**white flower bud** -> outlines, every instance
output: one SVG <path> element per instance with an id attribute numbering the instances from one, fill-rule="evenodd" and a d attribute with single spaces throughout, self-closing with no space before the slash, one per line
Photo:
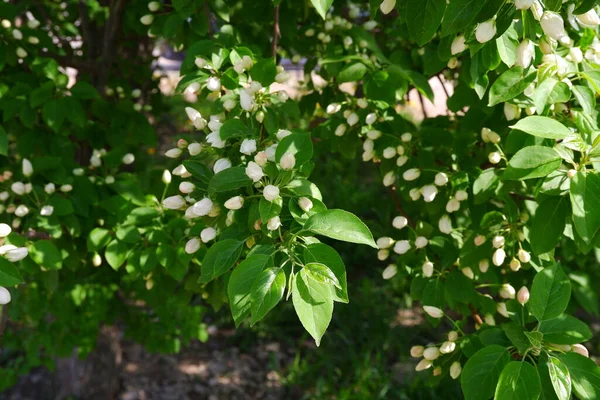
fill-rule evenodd
<path id="1" fill-rule="evenodd" d="M 450 234 L 452 231 L 452 223 L 450 218 L 448 215 L 443 215 L 440 219 L 439 218 L 438 227 L 441 232 L 445 234 Z"/>
<path id="2" fill-rule="evenodd" d="M 162 176 L 162 180 L 165 185 L 171 184 L 170 183 L 172 179 L 171 174 L 168 170 L 164 170 Z"/>
<path id="3" fill-rule="evenodd" d="M 461 53 L 466 50 L 468 46 L 465 43 L 465 37 L 462 35 L 458 35 L 453 41 L 451 45 L 451 54 L 454 55 Z"/>
<path id="4" fill-rule="evenodd" d="M 396 3 L 396 0 L 383 0 L 380 5 L 380 9 L 383 14 L 387 14 L 391 12 L 395 7 Z"/>
<path id="5" fill-rule="evenodd" d="M 22 204 L 15 209 L 15 215 L 18 217 L 22 217 L 28 214 L 29 212 L 29 211 L 28 207 Z"/>
<path id="6" fill-rule="evenodd" d="M 279 194 L 280 192 L 278 187 L 270 184 L 264 188 L 263 193 L 264 198 L 268 201 L 271 202 L 279 198 Z"/>
<path id="7" fill-rule="evenodd" d="M 154 19 L 154 17 L 152 14 L 148 14 L 146 15 L 145 15 L 140 18 L 140 22 L 144 25 L 151 25 Z"/>
<path id="8" fill-rule="evenodd" d="M 263 178 L 264 174 L 264 173 L 261 167 L 256 162 L 250 161 L 247 166 L 245 170 L 246 174 L 253 182 L 257 182 L 261 180 Z"/>
<path id="9" fill-rule="evenodd" d="M 407 253 L 411 248 L 411 246 L 408 240 L 400 240 L 395 243 L 394 248 L 394 252 L 401 255 Z"/>
<path id="10" fill-rule="evenodd" d="M 381 137 L 382 133 L 378 130 L 372 129 L 367 132 L 367 138 L 371 140 L 371 141 L 376 140 Z"/>
<path id="11" fill-rule="evenodd" d="M 415 368 L 416 371 L 419 372 L 427 369 L 431 367 L 432 366 L 432 362 L 430 360 L 424 359 L 420 361 Z"/>
<path id="12" fill-rule="evenodd" d="M 216 161 L 213 167 L 213 170 L 215 174 L 216 174 L 222 171 L 231 167 L 231 163 L 229 159 L 221 158 Z"/>
<path id="13" fill-rule="evenodd" d="M 485 314 L 484 316 L 484 320 L 487 325 L 491 326 L 495 326 L 496 324 L 494 316 L 491 314 Z"/>
<path id="14" fill-rule="evenodd" d="M 462 371 L 462 369 L 461 365 L 459 361 L 456 361 L 452 363 L 450 367 L 450 375 L 452 379 L 456 380 L 460 375 Z"/>
<path id="15" fill-rule="evenodd" d="M 312 202 L 309 198 L 305 197 L 301 197 L 300 199 L 299 197 L 298 203 L 299 207 L 305 212 L 309 212 L 313 207 L 313 203 Z"/>
<path id="16" fill-rule="evenodd" d="M 295 155 L 289 152 L 287 152 L 281 157 L 280 164 L 281 168 L 285 170 L 289 170 L 293 169 L 296 163 Z"/>
<path id="17" fill-rule="evenodd" d="M 476 29 L 475 34 L 476 39 L 480 43 L 485 43 L 491 40 L 496 34 L 496 24 L 495 19 L 491 19 L 487 21 L 479 24 Z"/>
<path id="18" fill-rule="evenodd" d="M 28 159 L 24 158 L 22 161 L 22 171 L 24 176 L 26 177 L 30 177 L 33 173 L 33 167 L 31 163 Z"/>
<path id="19" fill-rule="evenodd" d="M 20 195 L 24 195 L 25 193 L 25 185 L 21 182 L 15 182 L 11 185 L 11 189 L 15 194 Z"/>
<path id="20" fill-rule="evenodd" d="M 530 8 L 533 5 L 534 1 L 535 0 L 515 0 L 515 5 L 517 9 L 522 10 L 526 10 Z"/>
<path id="21" fill-rule="evenodd" d="M 438 192 L 437 187 L 433 185 L 427 185 L 420 189 L 422 194 L 425 202 L 432 202 L 435 198 Z"/>
<path id="22" fill-rule="evenodd" d="M 367 99 L 363 98 L 359 98 L 357 101 L 357 106 L 362 109 L 364 109 L 368 106 L 368 102 Z"/>
<path id="23" fill-rule="evenodd" d="M 248 89 L 244 89 L 240 90 L 240 104 L 242 108 L 246 111 L 250 111 L 254 108 L 255 104 L 254 98 L 252 94 L 248 93 Z"/>
<path id="24" fill-rule="evenodd" d="M 45 216 L 50 216 L 53 214 L 54 210 L 53 206 L 47 205 L 45 206 L 43 206 L 40 211 L 40 215 Z"/>
<path id="25" fill-rule="evenodd" d="M 447 202 L 446 207 L 446 211 L 449 213 L 451 213 L 459 210 L 460 208 L 460 203 L 457 198 L 452 198 Z"/>
<path id="26" fill-rule="evenodd" d="M 172 148 L 165 153 L 165 156 L 171 158 L 177 158 L 181 156 L 182 154 L 182 150 L 178 148 Z"/>
<path id="27" fill-rule="evenodd" d="M 51 183 L 46 184 L 46 186 L 44 186 L 44 192 L 48 193 L 46 194 L 51 194 L 55 192 L 56 190 L 56 186 L 54 183 L 50 182 Z"/>
<path id="28" fill-rule="evenodd" d="M 18 58 L 26 58 L 28 54 L 26 50 L 21 47 L 18 47 L 16 50 L 16 54 Z"/>
<path id="29" fill-rule="evenodd" d="M 267 229 L 271 231 L 277 230 L 281 226 L 281 222 L 279 216 L 277 216 L 268 220 L 267 225 Z"/>
<path id="30" fill-rule="evenodd" d="M 405 165 L 408 160 L 408 157 L 403 155 L 399 157 L 398 158 L 396 163 L 398 167 L 403 167 L 401 166 Z"/>
<path id="31" fill-rule="evenodd" d="M 425 350 L 423 346 L 418 345 L 416 346 L 412 346 L 410 350 L 410 355 L 414 358 L 419 358 L 423 356 L 424 350 Z"/>
<path id="32" fill-rule="evenodd" d="M 126 165 L 128 165 L 132 164 L 135 160 L 135 156 L 131 153 L 126 153 L 122 158 L 122 163 Z"/>
<path id="33" fill-rule="evenodd" d="M 160 7 L 160 2 L 156 1 L 150 1 L 152 2 L 148 3 L 148 9 L 152 12 L 153 12 L 157 11 Z"/>
<path id="34" fill-rule="evenodd" d="M 403 174 L 403 179 L 407 181 L 412 181 L 418 179 L 421 173 L 419 169 L 415 168 L 413 168 L 406 170 Z"/>
<path id="35" fill-rule="evenodd" d="M 510 269 L 514 272 L 516 272 L 521 269 L 521 264 L 518 259 L 514 258 L 512 258 L 509 264 Z"/>
<path id="36" fill-rule="evenodd" d="M 511 121 L 520 117 L 521 111 L 521 109 L 516 105 L 507 102 L 505 103 L 504 104 L 504 114 L 507 121 Z"/>
<path id="37" fill-rule="evenodd" d="M 445 173 L 441 172 L 435 175 L 434 183 L 438 186 L 443 186 L 447 184 L 449 180 L 447 175 Z"/>
<path id="38" fill-rule="evenodd" d="M 196 238 L 191 238 L 193 239 L 188 240 L 185 246 L 185 252 L 188 254 L 192 254 L 198 251 L 201 245 L 200 241 Z"/>
<path id="39" fill-rule="evenodd" d="M 498 152 L 491 152 L 490 154 L 489 152 L 488 158 L 491 164 L 498 164 L 502 159 L 501 154 Z"/>
<path id="40" fill-rule="evenodd" d="M 277 146 L 277 144 L 272 144 L 274 145 L 269 146 L 265 151 L 267 158 L 267 160 L 273 162 L 275 161 L 275 157 Z M 256 159 L 254 160 L 258 162 Z"/>
<path id="41" fill-rule="evenodd" d="M 401 229 L 408 225 L 408 219 L 403 216 L 398 216 L 394 218 L 392 222 L 393 227 L 397 229 Z"/>
<path id="42" fill-rule="evenodd" d="M 456 343 L 453 341 L 444 341 L 440 347 L 440 353 L 444 354 L 448 354 L 453 352 L 456 348 Z"/>
<path id="43" fill-rule="evenodd" d="M 329 114 L 334 114 L 341 110 L 341 105 L 337 103 L 330 103 L 326 108 L 326 113 Z"/>
<path id="44" fill-rule="evenodd" d="M 385 249 L 379 249 L 377 253 L 377 257 L 379 261 L 385 261 L 389 256 L 389 250 Z"/>
<path id="45" fill-rule="evenodd" d="M 0 306 L 6 305 L 6 304 L 10 303 L 11 299 L 11 295 L 9 291 L 4 287 L 1 287 L 0 285 Z"/>
<path id="46" fill-rule="evenodd" d="M 345 124 L 341 124 L 336 127 L 334 134 L 339 137 L 344 135 L 347 129 L 347 127 Z"/>
<path id="47" fill-rule="evenodd" d="M 0 238 L 3 238 L 9 235 L 12 231 L 11 227 L 5 223 L 0 223 Z"/>
<path id="48" fill-rule="evenodd" d="M 485 236 L 481 235 L 477 235 L 474 239 L 474 244 L 477 246 L 479 246 L 483 244 L 486 240 Z"/>
<path id="49" fill-rule="evenodd" d="M 213 207 L 213 203 L 210 198 L 205 198 L 193 204 L 193 212 L 198 216 L 203 216 L 208 215 L 211 211 Z"/>
<path id="50" fill-rule="evenodd" d="M 217 234 L 215 229 L 211 227 L 207 227 L 201 231 L 200 236 L 203 243 L 207 243 L 215 238 Z"/>
<path id="51" fill-rule="evenodd" d="M 40 25 L 40 21 L 36 19 L 31 19 L 27 21 L 27 26 L 31 29 L 37 29 Z"/>
<path id="52" fill-rule="evenodd" d="M 397 153 L 395 147 L 388 147 L 383 150 L 383 158 L 386 159 L 390 159 L 395 157 Z"/>
<path id="53" fill-rule="evenodd" d="M 367 125 L 371 125 L 376 122 L 377 118 L 377 115 L 374 113 L 369 113 L 366 117 L 365 121 Z"/>
<path id="54" fill-rule="evenodd" d="M 571 351 L 572 351 L 581 355 L 587 358 L 589 358 L 589 352 L 587 348 L 581 344 L 575 344 L 571 346 Z"/>
<path id="55" fill-rule="evenodd" d="M 506 304 L 503 302 L 501 302 L 497 304 L 497 308 L 496 309 L 498 313 L 506 318 L 509 318 L 509 314 L 508 313 Z"/>
<path id="56" fill-rule="evenodd" d="M 286 137 L 291 135 L 292 133 L 291 131 L 283 129 L 279 129 L 276 133 L 277 140 L 280 141 Z"/>
<path id="57" fill-rule="evenodd" d="M 244 201 L 243 197 L 239 196 L 234 196 L 226 201 L 224 205 L 228 210 L 238 210 L 242 208 L 243 206 Z"/>
<path id="58" fill-rule="evenodd" d="M 427 277 L 428 278 L 432 276 L 434 271 L 434 266 L 432 262 L 428 261 L 427 261 L 423 263 L 422 268 L 423 276 Z"/>
<path id="59" fill-rule="evenodd" d="M 212 76 L 208 78 L 206 86 L 209 91 L 213 92 L 220 91 L 221 87 L 221 84 L 220 79 L 214 76 Z"/>
<path id="60" fill-rule="evenodd" d="M 24 247 L 20 247 L 22 248 L 17 248 L 9 250 L 4 254 L 7 260 L 11 261 L 12 262 L 17 262 L 21 260 L 27 256 L 28 254 L 28 249 Z"/>
<path id="61" fill-rule="evenodd" d="M 394 173 L 394 171 L 388 171 L 384 176 L 383 181 L 383 185 L 386 187 L 392 186 L 396 181 L 396 176 Z"/>
<path id="62" fill-rule="evenodd" d="M 164 199 L 162 204 L 164 208 L 171 209 L 179 209 L 183 207 L 186 203 L 185 199 L 182 196 L 178 195 L 174 195 L 176 196 L 171 196 Z"/>
<path id="63" fill-rule="evenodd" d="M 442 310 L 436 307 L 432 306 L 423 306 L 424 311 L 431 317 L 436 319 L 441 318 L 444 314 Z"/>
<path id="64" fill-rule="evenodd" d="M 9 198 L 10 194 L 9 195 L 8 191 L 2 191 L 4 192 L 0 192 L 0 201 L 5 201 Z"/>
<path id="65" fill-rule="evenodd" d="M 530 294 L 528 289 L 526 288 L 528 287 L 523 286 L 518 292 L 516 298 L 517 300 L 521 305 L 525 305 L 528 301 L 530 297 Z"/>
<path id="66" fill-rule="evenodd" d="M 412 134 L 410 133 L 405 133 L 401 135 L 401 138 L 402 142 L 408 143 L 409 142 L 412 140 Z"/>
<path id="67" fill-rule="evenodd" d="M 473 278 L 474 280 L 474 273 L 470 267 L 464 267 L 466 268 L 462 268 L 461 271 L 466 277 L 472 280 Z"/>
<path id="68" fill-rule="evenodd" d="M 504 263 L 506 255 L 506 254 L 503 248 L 498 248 L 498 249 L 494 251 L 492 258 L 492 263 L 496 266 L 500 266 Z"/>
<path id="69" fill-rule="evenodd" d="M 529 67 L 535 55 L 535 49 L 533 43 L 528 39 L 524 39 L 518 46 L 516 55 L 515 66 L 520 66 L 526 69 Z"/>
<path id="70" fill-rule="evenodd" d="M 64 192 L 65 193 L 72 191 L 73 187 L 73 186 L 69 184 L 65 184 L 60 186 L 60 191 Z"/>
<path id="71" fill-rule="evenodd" d="M 518 254 L 518 256 L 519 260 L 523 263 L 527 263 L 531 260 L 531 256 L 530 253 L 523 249 L 519 249 Z"/>
<path id="72" fill-rule="evenodd" d="M 599 25 L 600 25 L 600 18 L 597 13 L 595 9 L 594 10 L 593 8 L 586 12 L 587 13 L 581 14 L 576 16 L 580 23 L 586 26 L 591 27 L 595 27 Z"/>
<path id="73" fill-rule="evenodd" d="M 359 122 L 359 118 L 357 114 L 356 113 L 352 113 L 347 117 L 346 121 L 349 126 L 353 126 Z"/>
<path id="74" fill-rule="evenodd" d="M 455 342 L 458 338 L 458 332 L 454 331 L 450 331 L 447 336 L 449 341 Z"/>
<path id="75" fill-rule="evenodd" d="M 379 249 L 387 249 L 391 247 L 394 243 L 394 240 L 390 237 L 382 237 L 378 239 L 376 243 Z"/>
<path id="76" fill-rule="evenodd" d="M 429 347 L 425 349 L 423 353 L 423 357 L 427 360 L 433 361 L 433 360 L 437 359 L 440 355 L 440 350 L 436 347 Z"/>
<path id="77" fill-rule="evenodd" d="M 99 267 L 102 263 L 102 258 L 99 253 L 94 253 L 93 257 L 92 258 L 92 265 L 95 267 Z"/>
<path id="78" fill-rule="evenodd" d="M 566 34 L 564 26 L 564 22 L 562 18 L 559 14 L 554 12 L 546 11 L 541 15 L 540 22 L 542 29 L 546 35 L 556 40 L 558 40 L 565 36 Z"/>
<path id="79" fill-rule="evenodd" d="M 499 235 L 497 236 L 495 236 L 492 240 L 492 244 L 494 248 L 500 248 L 504 246 L 505 244 L 505 239 L 503 236 Z"/>
<path id="80" fill-rule="evenodd" d="M 181 182 L 179 186 L 180 193 L 181 192 L 185 194 L 188 194 L 194 191 L 195 187 L 195 186 L 193 183 L 189 182 Z"/>
<path id="81" fill-rule="evenodd" d="M 421 192 L 420 189 L 415 188 L 411 188 L 409 192 L 409 195 L 412 200 L 415 201 L 419 200 L 421 196 Z"/>
<path id="82" fill-rule="evenodd" d="M 566 59 L 575 63 L 581 63 L 583 60 L 583 55 L 582 50 L 578 47 L 573 47 L 569 50 L 569 54 L 566 57 Z"/>
<path id="83" fill-rule="evenodd" d="M 500 297 L 504 298 L 505 299 L 513 299 L 515 298 L 516 292 L 514 288 L 509 284 L 503 284 L 500 289 L 499 292 Z"/>
<path id="84" fill-rule="evenodd" d="M 428 239 L 422 236 L 418 236 L 415 240 L 415 247 L 419 249 L 422 248 L 424 248 L 428 243 Z"/>
<path id="85" fill-rule="evenodd" d="M 468 199 L 468 193 L 464 190 L 458 190 L 457 192 L 456 190 L 455 196 L 456 200 L 460 201 L 464 201 Z"/>
<path id="86" fill-rule="evenodd" d="M 256 140 L 254 139 L 244 139 L 241 144 L 240 149 L 240 153 L 248 155 L 250 155 L 257 151 L 257 147 Z"/>
<path id="87" fill-rule="evenodd" d="M 487 272 L 489 268 L 489 263 L 488 259 L 482 259 L 484 260 L 480 260 L 479 265 L 478 263 L 479 270 L 483 273 Z"/>
<path id="88" fill-rule="evenodd" d="M 24 185 L 25 191 L 25 193 L 31 193 L 31 192 L 33 189 L 33 187 L 31 183 L 27 183 Z"/>
<path id="89" fill-rule="evenodd" d="M 451 57 L 448 61 L 446 67 L 452 70 L 457 68 L 459 64 L 459 60 L 455 57 Z"/>

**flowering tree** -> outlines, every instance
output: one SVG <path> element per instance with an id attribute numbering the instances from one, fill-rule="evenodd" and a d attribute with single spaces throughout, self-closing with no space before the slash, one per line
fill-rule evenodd
<path id="1" fill-rule="evenodd" d="M 66 8 L 26 1 L 4 4 L 2 64 L 9 79 L 1 88 L 0 107 L 6 127 L 0 129 L 0 149 L 7 157 L 1 196 L 6 219 L 0 230 L 6 244 L 0 248 L 0 303 L 15 307 L 10 319 L 23 320 L 31 341 L 38 341 L 44 329 L 61 331 L 69 340 L 44 345 L 61 354 L 75 345 L 87 350 L 100 323 L 115 317 L 109 306 L 120 301 L 133 308 L 127 323 L 133 337 L 156 349 L 177 351 L 180 342 L 205 336 L 198 331 L 203 309 L 193 299 L 198 292 L 213 303 L 228 302 L 235 324 L 258 322 L 280 302 L 290 299 L 302 325 L 319 345 L 331 319 L 334 302 L 348 303 L 351 293 L 343 261 L 327 238 L 375 247 L 377 259 L 387 262 L 383 278 L 409 280 L 411 299 L 420 302 L 430 324 L 450 327 L 446 338 L 410 349 L 418 371 L 429 370 L 435 379 L 459 379 L 466 399 L 600 398 L 600 371 L 583 344 L 593 336 L 588 326 L 572 314 L 579 309 L 598 314 L 598 297 L 592 281 L 600 218 L 594 206 L 600 196 L 600 183 L 596 97 L 600 92 L 600 46 L 596 2 L 588 0 L 428 0 L 349 2 L 339 0 L 226 2 L 210 1 L 136 2 L 130 7 L 117 0 L 107 7 L 94 2 L 64 2 Z M 341 159 L 375 164 L 397 214 L 375 242 L 366 224 L 349 212 L 329 208 L 310 176 L 322 168 L 313 158 L 313 147 L 324 143 Z M 185 51 L 177 91 L 197 100 L 185 107 L 187 130 L 165 156 L 178 162 L 168 169 L 134 174 L 130 166 L 155 161 L 146 154 L 133 154 L 140 143 L 154 146 L 151 123 L 165 108 L 150 69 L 152 40 L 140 37 L 147 29 L 149 37 Z M 447 113 L 417 121 L 404 110 L 408 97 L 434 100 L 433 81 L 445 92 Z M 61 316 L 60 307 L 77 309 L 90 335 L 72 343 L 73 326 Z M 120 31 L 132 35 L 143 51 L 140 58 L 130 43 L 116 40 Z M 32 306 L 45 302 L 35 313 L 57 315 L 57 322 L 31 318 Z M 303 71 L 293 93 L 289 91 L 291 66 Z M 78 68 L 77 84 L 68 83 L 62 67 Z M 19 337 L 7 330 L 6 338 L 17 346 Z M 266 15 L 273 15 L 271 24 L 254 24 Z M 148 308 L 137 309 L 130 300 L 143 300 Z M 139 62 L 145 75 L 125 66 Z M 43 131 L 45 147 L 33 137 Z M 160 182 L 165 186 L 143 185 L 142 181 Z M 164 323 L 151 325 L 154 314 Z M 26 369 L 39 360 L 15 368 Z"/>

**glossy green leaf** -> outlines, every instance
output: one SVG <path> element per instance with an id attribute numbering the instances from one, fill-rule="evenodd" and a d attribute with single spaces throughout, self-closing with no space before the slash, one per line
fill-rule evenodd
<path id="1" fill-rule="evenodd" d="M 245 318 L 250 314 L 251 306 L 251 290 L 258 276 L 272 263 L 272 259 L 269 255 L 263 254 L 254 254 L 249 256 L 234 269 L 230 277 L 228 284 L 228 295 L 231 311 L 237 328 Z"/>
<path id="2" fill-rule="evenodd" d="M 308 219 L 304 226 L 304 230 L 320 235 L 332 238 L 338 240 L 360 244 L 365 244 L 377 249 L 372 235 L 367 226 L 357 217 L 351 213 L 341 210 L 334 209 L 332 210 L 327 210 L 312 216 Z"/>
<path id="3" fill-rule="evenodd" d="M 286 282 L 286 276 L 284 270 L 280 268 L 268 268 L 259 273 L 254 282 L 251 288 L 250 296 L 251 302 L 251 326 L 260 320 L 283 298 Z"/>
<path id="4" fill-rule="evenodd" d="M 241 167 L 231 167 L 219 172 L 212 177 L 209 184 L 209 191 L 214 192 L 223 192 L 238 189 L 252 184 L 252 180 L 247 176 L 244 167 L 240 166 Z"/>
<path id="5" fill-rule="evenodd" d="M 573 216 L 573 223 L 575 228 L 585 243 L 589 244 L 593 239 L 600 226 L 600 210 L 597 206 L 600 202 L 600 174 L 591 171 L 586 174 L 580 171 L 571 179 L 570 194 Z"/>
<path id="6" fill-rule="evenodd" d="M 114 270 L 118 270 L 122 266 L 125 261 L 127 255 L 128 249 L 128 245 L 116 239 L 113 239 L 107 246 L 105 252 L 105 258 L 108 263 Z"/>
<path id="7" fill-rule="evenodd" d="M 567 367 L 569 371 L 572 383 L 572 391 L 581 399 L 600 399 L 600 367 L 592 360 L 577 353 L 571 352 L 558 355 L 558 357 Z"/>
<path id="8" fill-rule="evenodd" d="M 321 263 L 313 263 L 305 264 L 304 268 L 308 277 L 317 281 L 318 282 L 329 285 L 332 285 L 341 290 L 341 286 L 337 278 L 331 269 L 330 269 L 325 265 Z"/>
<path id="9" fill-rule="evenodd" d="M 207 252 L 201 264 L 201 275 L 198 282 L 207 283 L 231 269 L 240 256 L 241 254 L 243 242 L 232 239 L 224 239 L 212 245 Z"/>
<path id="10" fill-rule="evenodd" d="M 553 319 L 542 321 L 538 330 L 544 334 L 544 339 L 551 343 L 562 344 L 575 344 L 584 342 L 592 338 L 592 332 L 586 323 L 572 316 L 563 314 L 563 315 Z"/>
<path id="11" fill-rule="evenodd" d="M 541 385 L 539 376 L 536 369 L 530 364 L 524 361 L 512 361 L 506 365 L 501 374 L 495 392 L 495 400 L 537 400 L 541 393 Z"/>
<path id="12" fill-rule="evenodd" d="M 301 322 L 304 327 L 314 339 L 317 346 L 320 345 L 321 339 L 327 328 L 331 320 L 333 311 L 333 301 L 331 287 L 308 277 L 305 271 L 303 270 L 296 274 L 293 282 L 292 297 L 294 308 Z"/>
<path id="13" fill-rule="evenodd" d="M 311 0 L 312 5 L 313 5 L 320 16 L 324 19 L 326 18 L 327 13 L 331 6 L 333 2 L 333 0 Z"/>
<path id="14" fill-rule="evenodd" d="M 19 272 L 15 264 L 9 261 L 3 257 L 0 257 L 0 286 L 4 287 L 8 287 L 17 285 L 23 283 L 24 281 Z"/>
<path id="15" fill-rule="evenodd" d="M 548 197 L 541 201 L 533 218 L 530 230 L 529 237 L 533 252 L 537 255 L 552 251 L 556 247 L 562 236 L 565 225 L 568 212 L 568 201 L 565 195 L 560 197 Z"/>
<path id="16" fill-rule="evenodd" d="M 534 81 L 536 74 L 533 73 L 523 76 L 523 68 L 519 67 L 512 67 L 512 68 L 503 73 L 493 84 L 490 89 L 489 100 L 489 107 L 512 99 L 519 95 Z"/>
<path id="17" fill-rule="evenodd" d="M 29 255 L 34 262 L 43 267 L 47 269 L 60 269 L 62 266 L 62 258 L 60 252 L 57 248 L 51 241 L 47 240 L 39 240 L 34 242 L 29 251 Z"/>
<path id="18" fill-rule="evenodd" d="M 547 267 L 540 271 L 536 274 L 530 291 L 529 310 L 536 317 L 538 321 L 544 321 L 556 318 L 564 312 L 568 304 L 571 293 L 571 286 L 570 281 L 563 271 L 559 263 L 551 267 Z"/>
<path id="19" fill-rule="evenodd" d="M 361 62 L 356 62 L 345 67 L 340 71 L 336 79 L 338 83 L 351 82 L 355 82 L 360 80 L 366 73 L 369 69 Z"/>
<path id="20" fill-rule="evenodd" d="M 332 289 L 333 300 L 338 302 L 349 303 L 346 274 L 346 269 L 343 261 L 338 253 L 331 247 L 322 243 L 313 243 L 306 247 L 303 254 L 305 263 L 317 262 L 325 265 L 333 272 L 340 286 Z"/>
<path id="21" fill-rule="evenodd" d="M 446 0 L 408 0 L 407 9 L 408 14 L 406 20 L 409 33 L 414 40 L 421 46 L 428 42 L 433 37 L 441 23 L 446 7 Z"/>
<path id="22" fill-rule="evenodd" d="M 461 373 L 461 386 L 466 400 L 475 400 L 488 399 L 493 396 L 501 374 L 506 365 L 510 362 L 511 358 L 510 354 L 505 347 L 497 345 L 491 345 L 481 349 L 468 359 Z"/>
<path id="23" fill-rule="evenodd" d="M 520 120 L 514 125 L 509 127 L 513 129 L 517 129 L 537 137 L 553 139 L 564 139 L 573 133 L 565 126 L 552 118 L 539 116 L 530 116 Z"/>
<path id="24" fill-rule="evenodd" d="M 313 153 L 313 148 L 311 135 L 307 133 L 294 133 L 287 136 L 280 141 L 277 147 L 275 157 L 278 164 L 285 153 L 290 153 L 294 155 L 296 162 L 295 167 L 298 167 L 311 160 Z"/>
<path id="25" fill-rule="evenodd" d="M 505 180 L 521 180 L 544 177 L 557 169 L 561 164 L 561 159 L 557 152 L 551 148 L 543 146 L 529 146 L 520 150 L 510 159 L 507 167 L 502 177 Z"/>

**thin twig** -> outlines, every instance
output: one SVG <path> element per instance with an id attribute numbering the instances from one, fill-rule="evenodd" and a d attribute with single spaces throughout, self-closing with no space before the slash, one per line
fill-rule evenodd
<path id="1" fill-rule="evenodd" d="M 281 35 L 279 23 L 279 11 L 280 7 L 281 6 L 277 5 L 274 10 L 274 23 L 273 32 L 272 51 L 272 55 L 275 59 L 276 57 L 277 51 L 278 39 Z"/>
<path id="2" fill-rule="evenodd" d="M 440 76 L 441 75 L 436 75 L 436 76 L 440 83 L 445 94 L 448 100 L 450 97 L 449 92 L 447 90 L 444 84 L 444 82 Z"/>
<path id="3" fill-rule="evenodd" d="M 0 343 L 1 345 L 3 335 L 4 333 L 6 322 L 8 318 L 8 315 L 6 310 L 8 306 L 8 303 L 7 305 L 1 306 L 0 321 Z"/>
<path id="4" fill-rule="evenodd" d="M 420 102 L 424 118 L 428 118 L 429 117 L 426 111 L 425 106 L 424 99 L 421 93 L 417 89 L 417 92 Z"/>

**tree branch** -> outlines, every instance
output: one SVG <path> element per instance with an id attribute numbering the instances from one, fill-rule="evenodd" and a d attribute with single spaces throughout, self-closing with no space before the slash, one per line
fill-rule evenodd
<path id="1" fill-rule="evenodd" d="M 0 345 L 2 342 L 2 338 L 4 333 L 6 322 L 8 318 L 8 315 L 6 310 L 8 306 L 9 305 L 5 305 L 0 307 L 1 308 L 0 317 Z"/>
<path id="2" fill-rule="evenodd" d="M 428 118 L 429 117 L 426 111 L 425 106 L 424 100 L 422 94 L 417 89 L 417 92 L 420 102 L 424 118 Z"/>
<path id="3" fill-rule="evenodd" d="M 277 51 L 278 39 L 281 35 L 279 23 L 279 13 L 280 7 L 281 6 L 277 5 L 274 10 L 274 21 L 273 32 L 272 51 L 272 55 L 275 59 L 276 57 Z"/>
<path id="4" fill-rule="evenodd" d="M 84 43 L 86 45 L 88 54 L 87 55 L 88 62 L 94 58 L 94 50 L 95 50 L 90 23 L 86 6 L 84 0 L 79 0 L 78 4 L 82 28 Z"/>

